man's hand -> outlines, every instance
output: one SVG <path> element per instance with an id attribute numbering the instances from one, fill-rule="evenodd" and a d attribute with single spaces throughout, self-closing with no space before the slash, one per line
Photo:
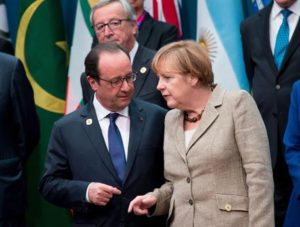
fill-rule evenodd
<path id="1" fill-rule="evenodd" d="M 135 215 L 144 215 L 149 214 L 149 213 L 148 209 L 153 206 L 157 203 L 157 199 L 153 196 L 148 195 L 144 195 L 142 196 L 138 196 L 130 202 L 130 204 L 128 210 L 129 213 L 133 211 Z"/>
<path id="2" fill-rule="evenodd" d="M 103 206 L 107 205 L 107 204 L 113 196 L 114 195 L 120 195 L 121 193 L 121 192 L 118 188 L 108 185 L 100 183 L 97 183 L 93 182 L 92 184 L 91 182 L 88 188 L 88 197 L 91 203 L 95 204 L 96 205 Z"/>

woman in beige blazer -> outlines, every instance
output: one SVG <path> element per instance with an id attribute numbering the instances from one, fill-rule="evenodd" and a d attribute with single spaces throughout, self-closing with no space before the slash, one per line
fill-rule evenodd
<path id="1" fill-rule="evenodd" d="M 160 79 L 157 87 L 161 92 L 169 107 L 174 109 L 168 112 L 165 121 L 165 131 L 164 150 L 166 183 L 160 188 L 143 196 L 136 197 L 131 203 L 128 211 L 133 212 L 137 215 L 162 215 L 168 213 L 168 225 L 174 227 L 212 227 L 216 226 L 241 227 L 274 227 L 273 183 L 269 149 L 266 131 L 261 117 L 255 103 L 250 95 L 244 91 L 227 91 L 219 85 L 213 85 L 213 76 L 211 63 L 205 49 L 195 42 L 191 41 L 181 41 L 167 45 L 158 51 L 153 61 L 152 65 Z"/>

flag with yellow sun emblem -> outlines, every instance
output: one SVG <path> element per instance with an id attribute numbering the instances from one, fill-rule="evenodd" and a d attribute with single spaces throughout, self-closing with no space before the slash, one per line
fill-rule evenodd
<path id="1" fill-rule="evenodd" d="M 60 1 L 45 0 L 23 0 L 19 2 L 20 4 L 20 14 L 19 23 L 16 41 L 16 56 L 21 59 L 24 65 L 28 79 L 31 83 L 34 93 L 35 102 L 40 121 L 41 133 L 40 143 L 37 148 L 33 153 L 27 165 L 28 197 L 27 222 L 28 226 L 41 226 L 45 227 L 60 226 L 70 226 L 69 216 L 68 211 L 53 206 L 41 199 L 38 190 L 38 186 L 44 167 L 44 161 L 46 154 L 49 136 L 54 122 L 64 114 L 65 104 L 65 96 L 67 76 L 68 60 L 68 49 L 64 33 L 64 29 Z"/>

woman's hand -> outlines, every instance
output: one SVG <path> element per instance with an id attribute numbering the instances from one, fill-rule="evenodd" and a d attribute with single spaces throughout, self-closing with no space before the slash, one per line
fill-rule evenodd
<path id="1" fill-rule="evenodd" d="M 153 196 L 148 195 L 144 195 L 142 196 L 138 196 L 130 202 L 129 208 L 128 209 L 128 213 L 132 212 L 132 211 L 137 215 L 148 215 L 149 213 L 148 209 L 155 205 L 157 203 L 157 199 Z"/>

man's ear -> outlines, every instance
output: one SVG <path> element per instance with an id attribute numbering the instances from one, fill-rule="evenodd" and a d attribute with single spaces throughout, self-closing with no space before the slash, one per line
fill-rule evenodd
<path id="1" fill-rule="evenodd" d="M 88 76 L 86 78 L 93 91 L 96 91 L 99 85 L 99 83 L 94 77 Z"/>

